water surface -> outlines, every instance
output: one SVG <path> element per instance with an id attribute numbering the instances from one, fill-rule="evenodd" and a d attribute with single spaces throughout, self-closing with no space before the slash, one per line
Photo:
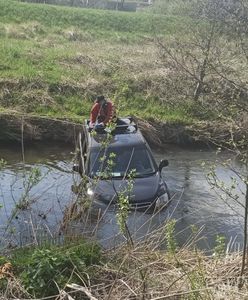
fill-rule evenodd
<path id="1" fill-rule="evenodd" d="M 1 244 L 11 246 L 35 242 L 44 234 L 53 237 L 60 234 L 64 210 L 74 201 L 76 196 L 71 190 L 71 185 L 79 178 L 71 173 L 74 146 L 59 144 L 53 145 L 36 144 L 25 146 L 24 157 L 20 146 L 14 145 L 5 146 L 1 145 L 0 150 L 0 157 L 8 162 L 0 172 L 0 202 L 2 206 L 0 210 L 0 220 Z M 216 172 L 223 181 L 230 185 L 230 176 L 235 176 L 228 168 L 224 168 L 220 162 L 228 158 L 229 154 L 216 155 L 215 151 L 207 149 L 185 149 L 169 146 L 163 150 L 153 152 L 158 163 L 163 158 L 169 159 L 169 166 L 163 169 L 163 175 L 169 186 L 173 199 L 169 208 L 155 215 L 142 212 L 130 212 L 128 224 L 134 238 L 142 240 L 146 239 L 151 232 L 155 232 L 165 224 L 167 220 L 173 218 L 177 220 L 176 227 L 176 237 L 180 246 L 190 242 L 190 237 L 194 236 L 197 241 L 198 246 L 204 249 L 210 249 L 214 247 L 216 235 L 220 234 L 225 236 L 230 248 L 234 250 L 239 247 L 242 240 L 243 220 L 243 209 L 234 201 L 227 199 L 227 203 L 221 199 L 216 192 L 208 183 L 206 176 L 211 165 L 218 159 Z M 111 208 L 103 213 L 94 211 L 84 217 L 82 222 L 77 225 L 74 230 L 94 237 L 105 247 L 113 246 L 123 240 L 116 221 L 116 212 Z M 28 198 L 31 205 L 22 210 L 18 209 L 18 205 L 28 187 L 30 172 L 35 167 L 41 171 L 41 179 L 38 184 L 34 185 L 28 194 Z M 241 200 L 244 187 L 241 182 L 240 188 L 237 192 Z M 158 231 L 158 237 L 163 240 L 163 232 Z M 237 162 L 232 162 L 236 169 L 240 167 Z M 158 241 L 154 237 L 154 244 Z M 201 167 L 204 161 L 205 167 Z M 198 232 L 197 237 L 194 232 Z"/>

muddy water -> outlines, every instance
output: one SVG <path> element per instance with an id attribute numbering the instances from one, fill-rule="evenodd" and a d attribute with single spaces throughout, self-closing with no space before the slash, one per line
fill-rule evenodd
<path id="1" fill-rule="evenodd" d="M 45 236 L 53 238 L 60 235 L 64 208 L 74 201 L 76 196 L 71 190 L 71 186 L 78 178 L 71 173 L 73 154 L 73 147 L 62 145 L 45 145 L 37 144 L 32 146 L 26 145 L 23 157 L 20 146 L 0 146 L 0 157 L 8 162 L 0 172 L 0 234 L 0 245 L 5 246 L 14 246 L 33 242 L 37 242 Z M 206 175 L 211 164 L 217 160 L 222 161 L 228 158 L 228 154 L 216 155 L 214 151 L 208 150 L 197 150 L 177 148 L 171 146 L 162 151 L 154 151 L 155 157 L 158 162 L 165 157 L 169 160 L 169 166 L 163 170 L 163 175 L 167 182 L 174 200 L 168 208 L 154 215 L 142 212 L 131 212 L 128 219 L 128 224 L 131 232 L 136 240 L 145 240 L 152 234 L 151 242 L 155 244 L 164 239 L 164 231 L 159 231 L 168 219 L 173 218 L 177 220 L 176 227 L 176 238 L 179 245 L 185 245 L 193 240 L 203 249 L 212 249 L 215 243 L 216 235 L 220 234 L 225 236 L 229 249 L 234 250 L 241 246 L 243 225 L 242 208 L 235 202 L 230 199 L 221 200 L 216 191 L 211 188 L 206 179 Z M 81 223 L 75 225 L 73 230 L 82 233 L 93 236 L 105 247 L 113 246 L 123 240 L 116 221 L 116 212 L 110 208 L 102 213 L 98 211 L 92 211 L 86 215 Z M 217 175 L 228 184 L 230 184 L 230 175 L 235 176 L 229 169 L 225 168 L 219 163 L 217 167 Z M 39 168 L 41 175 L 39 182 L 30 187 L 30 172 L 34 167 Z M 242 191 L 244 187 L 241 185 L 237 193 L 242 199 Z M 236 168 L 240 167 L 237 162 L 233 162 Z M 28 201 L 23 203 L 23 194 Z M 205 167 L 201 167 L 204 161 Z"/>

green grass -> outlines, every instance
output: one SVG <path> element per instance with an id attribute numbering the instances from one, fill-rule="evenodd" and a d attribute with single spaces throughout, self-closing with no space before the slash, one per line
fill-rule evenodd
<path id="1" fill-rule="evenodd" d="M 28 21 L 37 21 L 50 28 L 57 27 L 62 28 L 66 28 L 69 26 L 74 26 L 84 30 L 91 30 L 113 32 L 124 32 L 136 34 L 175 33 L 182 21 L 177 16 L 169 16 L 165 17 L 161 16 L 143 13 L 132 13 L 89 9 L 65 7 L 40 4 L 33 4 L 18 2 L 11 0 L 0 0 L 0 14 L 1 22 L 6 23 L 14 22 L 15 23 L 20 23 Z"/>
<path id="2" fill-rule="evenodd" d="M 114 100 L 118 105 L 121 99 L 120 115 L 136 115 L 140 117 L 187 124 L 197 119 L 215 119 L 210 109 L 197 107 L 192 100 L 192 96 L 195 89 L 195 82 L 174 68 L 172 62 L 166 57 L 162 61 L 158 53 L 158 47 L 153 40 L 155 36 L 163 37 L 164 41 L 173 47 L 178 45 L 173 42 L 175 37 L 191 46 L 192 32 L 186 29 L 196 21 L 188 17 L 186 11 L 183 15 L 179 10 L 182 0 L 174 1 L 157 2 L 153 9 L 160 8 L 156 12 L 166 9 L 166 15 L 143 12 L 130 13 L 124 12 L 25 3 L 12 0 L 0 0 L 0 107 L 4 109 L 75 120 L 79 120 L 89 115 L 90 108 L 96 95 L 103 94 L 107 97 Z M 233 52 L 228 50 L 223 41 L 223 55 L 242 77 L 246 78 L 245 65 L 240 58 L 233 61 Z M 201 29 L 207 30 L 207 23 L 200 23 Z M 188 0 L 184 4 L 189 8 L 193 0 Z"/>
<path id="3" fill-rule="evenodd" d="M 174 108 L 158 105 L 156 99 L 149 99 L 145 100 L 141 98 L 133 98 L 128 101 L 123 105 L 121 110 L 124 114 L 129 115 L 137 116 L 141 118 L 150 119 L 159 121 L 170 121 L 170 123 L 185 124 L 191 124 L 194 120 L 193 116 L 191 116 L 185 105 L 180 107 Z"/>
<path id="4" fill-rule="evenodd" d="M 80 284 L 85 273 L 90 274 L 89 267 L 93 264 L 100 264 L 101 252 L 100 247 L 95 243 L 86 241 L 82 239 L 77 241 L 63 244 L 62 246 L 50 245 L 49 243 L 40 247 L 37 247 L 18 249 L 13 252 L 10 260 L 13 266 L 15 274 L 19 276 L 21 282 L 25 287 L 33 296 L 38 297 L 50 296 L 57 294 L 58 288 L 63 288 L 66 283 L 71 282 Z M 75 269 L 83 277 L 79 277 L 74 274 Z M 54 283 L 55 280 L 57 284 Z"/>
<path id="5" fill-rule="evenodd" d="M 0 0 L 0 51 L 1 55 L 0 68 L 0 105 L 3 109 L 69 119 L 79 121 L 88 116 L 93 100 L 97 94 L 103 94 L 112 99 L 117 103 L 122 99 L 121 115 L 130 114 L 146 118 L 152 118 L 174 122 L 188 122 L 193 119 L 186 106 L 161 104 L 160 98 L 166 98 L 170 97 L 178 100 L 170 86 L 170 81 L 164 81 L 164 76 L 157 71 L 157 50 L 151 41 L 155 34 L 168 36 L 179 35 L 183 32 L 184 25 L 190 19 L 177 16 L 165 16 L 139 12 L 133 13 L 65 7 Z"/>

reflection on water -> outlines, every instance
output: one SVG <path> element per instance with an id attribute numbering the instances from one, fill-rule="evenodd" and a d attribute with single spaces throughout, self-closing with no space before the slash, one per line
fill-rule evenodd
<path id="1" fill-rule="evenodd" d="M 196 225 L 202 229 L 200 237 L 204 237 L 199 241 L 199 245 L 204 248 L 209 248 L 213 247 L 216 234 L 222 234 L 226 236 L 227 240 L 232 242 L 232 248 L 239 247 L 242 236 L 242 226 L 243 216 L 241 206 L 229 199 L 227 204 L 218 197 L 215 190 L 211 189 L 206 179 L 206 174 L 209 170 L 209 166 L 215 161 L 216 157 L 215 153 L 207 151 L 178 150 L 177 153 L 169 152 L 167 156 L 170 162 L 170 166 L 165 172 L 165 177 L 167 178 L 168 184 L 173 190 L 175 194 L 175 203 L 176 207 L 173 213 L 173 218 L 177 218 L 177 233 L 179 241 L 185 241 L 185 237 L 189 236 L 192 232 L 191 228 L 192 224 Z M 230 176 L 235 176 L 230 170 L 224 168 L 219 164 L 216 171 L 219 177 L 228 184 L 230 180 Z M 203 160 L 207 164 L 204 170 L 202 166 Z M 227 158 L 223 155 L 217 159 L 223 160 Z M 228 206 L 231 205 L 234 210 Z M 242 196 L 241 192 L 238 193 Z"/>
<path id="2" fill-rule="evenodd" d="M 25 146 L 25 162 L 24 164 L 20 147 L 0 146 L 0 157 L 6 160 L 7 164 L 0 173 L 0 203 L 2 207 L 0 211 L 0 220 L 1 244 L 11 241 L 11 245 L 23 244 L 32 239 L 37 239 L 44 234 L 52 236 L 60 232 L 64 209 L 77 197 L 71 191 L 71 186 L 75 180 L 71 172 L 73 156 L 71 152 L 73 148 L 62 145 L 42 145 Z M 212 249 L 217 234 L 223 234 L 231 244 L 232 249 L 239 245 L 242 238 L 242 211 L 241 207 L 229 199 L 228 205 L 223 202 L 209 185 L 206 179 L 206 173 L 210 165 L 216 158 L 215 152 L 206 150 L 193 150 L 168 147 L 165 151 L 155 152 L 157 162 L 164 158 L 169 159 L 169 166 L 163 169 L 163 174 L 173 196 L 173 201 L 168 209 L 154 215 L 136 211 L 131 212 L 128 219 L 129 228 L 136 240 L 147 238 L 153 232 L 152 244 L 164 239 L 164 231 L 159 230 L 169 218 L 177 219 L 176 230 L 176 237 L 180 245 L 187 243 L 192 235 L 192 225 L 196 226 L 199 232 L 197 238 L 199 246 L 205 249 Z M 94 210 L 85 215 L 81 223 L 76 225 L 75 230 L 92 235 L 104 246 L 110 247 L 124 239 L 120 234 L 116 219 L 116 213 L 112 207 L 106 211 L 102 212 Z M 28 177 L 33 167 L 39 167 L 42 179 L 30 191 L 28 200 L 32 205 L 23 211 L 18 209 L 18 204 L 25 190 L 24 188 Z M 219 164 L 217 168 L 217 175 L 229 184 L 231 172 L 224 168 Z M 203 161 L 206 165 L 205 170 L 201 166 Z M 226 159 L 225 155 L 221 155 L 220 159 Z"/>

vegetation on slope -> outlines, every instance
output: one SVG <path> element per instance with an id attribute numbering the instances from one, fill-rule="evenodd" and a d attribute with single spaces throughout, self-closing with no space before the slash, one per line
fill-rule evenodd
<path id="1" fill-rule="evenodd" d="M 20 23 L 28 21 L 31 22 L 36 21 L 50 28 L 56 27 L 63 28 L 67 28 L 70 26 L 75 26 L 82 30 L 98 31 L 105 32 L 107 36 L 113 32 L 129 32 L 134 35 L 137 34 L 153 34 L 154 32 L 159 33 L 175 33 L 178 28 L 179 23 L 184 21 L 175 16 L 169 16 L 153 15 L 145 13 L 132 13 L 115 11 L 78 8 L 65 7 L 39 4 L 30 4 L 21 2 L 17 2 L 13 0 L 8 1 L 0 0 L 0 15 L 2 23 Z"/>
<path id="2" fill-rule="evenodd" d="M 2 54 L 0 83 L 1 89 L 0 104 L 3 108 L 39 114 L 79 120 L 88 115 L 94 97 L 98 94 L 104 94 L 120 103 L 121 114 L 135 114 L 145 118 L 154 117 L 158 119 L 169 119 L 179 121 L 186 121 L 189 117 L 186 112 L 187 106 L 183 107 L 174 103 L 173 107 L 161 105 L 169 93 L 172 98 L 174 87 L 171 83 L 170 78 L 165 78 L 164 69 L 157 61 L 157 50 L 151 39 L 156 34 L 179 34 L 182 29 L 181 19 L 175 16 L 167 17 L 143 13 L 127 13 L 110 11 L 83 9 L 55 6 L 32 4 L 0 0 L 0 11 L 1 21 L 0 25 L 1 53 Z"/>
<path id="3" fill-rule="evenodd" d="M 205 256 L 195 245 L 196 233 L 189 238 L 191 242 L 188 248 L 178 249 L 173 231 L 166 229 L 164 226 L 142 243 L 135 243 L 132 248 L 126 244 L 107 251 L 102 250 L 95 244 L 83 241 L 72 242 L 63 246 L 52 246 L 48 244 L 46 247 L 26 248 L 12 251 L 12 255 L 8 257 L 0 256 L 0 295 L 4 299 L 48 299 L 67 299 L 86 299 L 85 294 L 91 299 L 107 300 L 126 299 L 197 299 L 207 300 L 212 299 L 246 299 L 248 286 L 245 277 L 240 277 L 241 258 L 239 254 L 225 254 L 225 246 L 223 240 L 218 239 L 213 256 Z M 161 239 L 166 242 L 167 250 L 158 250 L 161 246 Z M 173 220 L 166 226 L 171 227 Z"/>
<path id="4" fill-rule="evenodd" d="M 10 109 L 22 112 L 71 119 L 80 121 L 87 116 L 96 94 L 103 94 L 115 101 L 121 115 L 134 115 L 147 119 L 153 119 L 186 124 L 190 124 L 196 120 L 215 120 L 221 117 L 228 118 L 237 115 L 243 116 L 247 77 L 245 57 L 246 41 L 243 30 L 245 23 L 231 12 L 223 20 L 223 7 L 202 1 L 188 1 L 183 4 L 187 9 L 180 9 L 181 1 L 156 1 L 152 11 L 131 13 L 77 8 L 17 2 L 13 0 L 8 1 L 0 0 L 0 49 L 2 57 L 0 68 L 0 108 L 6 110 Z M 164 16 L 155 12 L 165 12 Z"/>

